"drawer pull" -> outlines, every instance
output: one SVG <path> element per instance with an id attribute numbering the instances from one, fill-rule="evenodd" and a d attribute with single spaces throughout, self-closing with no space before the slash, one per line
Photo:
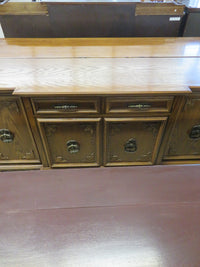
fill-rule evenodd
<path id="1" fill-rule="evenodd" d="M 193 126 L 189 136 L 191 139 L 199 139 L 200 137 L 200 125 L 196 125 L 194 126 Z"/>
<path id="2" fill-rule="evenodd" d="M 78 105 L 74 104 L 66 104 L 64 105 L 54 105 L 54 109 L 60 110 L 71 111 L 76 111 L 78 109 Z"/>
<path id="3" fill-rule="evenodd" d="M 67 148 L 68 152 L 72 154 L 77 153 L 80 151 L 80 145 L 77 141 L 73 140 L 69 140 L 67 143 Z"/>
<path id="4" fill-rule="evenodd" d="M 12 142 L 14 138 L 14 134 L 7 129 L 0 129 L 0 140 L 5 143 L 10 143 Z"/>
<path id="5" fill-rule="evenodd" d="M 134 152 L 137 150 L 137 146 L 136 141 L 134 138 L 129 139 L 125 144 L 124 147 L 125 152 L 133 153 Z"/>
<path id="6" fill-rule="evenodd" d="M 151 105 L 149 104 L 130 104 L 129 103 L 128 108 L 144 109 L 151 108 Z"/>

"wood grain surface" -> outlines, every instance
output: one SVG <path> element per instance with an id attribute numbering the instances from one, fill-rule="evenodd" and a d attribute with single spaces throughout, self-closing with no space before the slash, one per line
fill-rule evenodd
<path id="1" fill-rule="evenodd" d="M 177 58 L 148 59 L 144 58 L 118 58 L 97 58 L 99 59 L 91 58 L 77 58 L 74 59 L 0 59 L 0 65 L 4 67 L 1 71 L 0 83 L 0 87 L 5 88 L 11 88 L 16 87 L 14 94 L 28 95 L 53 94 L 118 94 L 161 93 L 186 93 L 190 91 L 188 87 L 200 85 L 200 58 L 187 58 L 183 59 Z"/>
<path id="2" fill-rule="evenodd" d="M 34 58 L 43 57 L 47 58 L 68 57 L 135 57 L 200 57 L 200 38 L 196 37 L 197 38 L 163 38 L 157 37 L 159 38 L 14 38 L 0 39 L 0 58 Z"/>
<path id="3" fill-rule="evenodd" d="M 179 16 L 184 14 L 185 6 L 183 5 L 174 5 L 174 3 L 154 3 L 156 4 L 148 3 L 137 3 L 136 6 L 135 14 L 136 16 L 159 15 L 174 15 Z"/>
<path id="4" fill-rule="evenodd" d="M 200 86 L 200 38 L 187 39 L 171 38 L 149 38 L 129 38 L 98 39 L 62 39 L 58 40 L 54 39 L 29 39 L 25 40 L 15 39 L 6 39 L 1 41 L 0 64 L 2 67 L 0 73 L 0 88 L 16 88 L 14 94 L 24 95 L 57 94 L 69 94 L 73 95 L 82 94 L 128 94 L 151 93 L 173 93 L 177 94 L 190 92 L 189 86 Z M 74 52 L 77 48 L 79 53 Z"/>
<path id="5" fill-rule="evenodd" d="M 48 13 L 47 7 L 46 3 L 26 3 L 20 2 L 16 3 L 10 2 L 11 3 L 7 3 L 1 6 L 0 11 L 0 15 L 47 15 Z"/>

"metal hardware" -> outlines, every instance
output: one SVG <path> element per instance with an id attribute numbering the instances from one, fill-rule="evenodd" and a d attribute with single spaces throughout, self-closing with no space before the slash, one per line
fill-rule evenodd
<path id="1" fill-rule="evenodd" d="M 71 111 L 76 111 L 78 109 L 78 105 L 74 104 L 65 104 L 63 105 L 54 105 L 54 109 L 60 110 Z"/>
<path id="2" fill-rule="evenodd" d="M 10 0 L 3 0 L 5 1 L 0 1 L 0 5 L 3 5 L 9 1 Z"/>
<path id="3" fill-rule="evenodd" d="M 197 125 L 193 126 L 189 135 L 190 138 L 192 139 L 196 139 L 200 138 L 200 125 Z"/>
<path id="4" fill-rule="evenodd" d="M 134 138 L 129 139 L 125 144 L 124 147 L 125 152 L 129 152 L 132 153 L 136 151 L 137 150 L 137 146 L 136 141 Z"/>
<path id="5" fill-rule="evenodd" d="M 73 154 L 74 153 L 78 153 L 80 150 L 80 145 L 77 141 L 73 140 L 69 140 L 67 143 L 67 149 L 69 153 Z"/>
<path id="6" fill-rule="evenodd" d="M 0 140 L 5 143 L 9 143 L 13 141 L 14 137 L 14 134 L 7 129 L 0 129 Z"/>
<path id="7" fill-rule="evenodd" d="M 129 103 L 128 108 L 144 109 L 146 109 L 151 108 L 151 105 L 149 104 L 130 104 Z"/>

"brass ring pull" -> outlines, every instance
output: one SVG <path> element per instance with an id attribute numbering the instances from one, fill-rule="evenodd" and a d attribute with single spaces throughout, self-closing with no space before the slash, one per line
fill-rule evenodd
<path id="1" fill-rule="evenodd" d="M 146 109 L 151 108 L 151 105 L 149 104 L 130 104 L 129 103 L 128 108 L 144 109 Z"/>
<path id="2" fill-rule="evenodd" d="M 69 140 L 67 143 L 67 148 L 68 152 L 72 154 L 77 153 L 80 151 L 80 145 L 77 141 L 73 140 Z"/>
<path id="3" fill-rule="evenodd" d="M 193 126 L 189 135 L 190 138 L 193 139 L 199 139 L 200 137 L 200 125 L 197 125 Z"/>
<path id="4" fill-rule="evenodd" d="M 78 105 L 74 104 L 65 104 L 63 105 L 54 105 L 54 109 L 60 110 L 71 111 L 77 111 L 78 109 Z"/>
<path id="5" fill-rule="evenodd" d="M 125 152 L 133 153 L 134 152 L 137 150 L 137 144 L 135 139 L 133 138 L 130 139 L 125 143 L 124 148 Z"/>
<path id="6" fill-rule="evenodd" d="M 0 140 L 5 143 L 10 143 L 12 142 L 14 138 L 14 134 L 7 129 L 0 129 Z"/>

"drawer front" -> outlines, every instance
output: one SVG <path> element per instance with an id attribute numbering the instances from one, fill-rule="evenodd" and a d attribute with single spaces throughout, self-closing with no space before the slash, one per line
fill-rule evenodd
<path id="1" fill-rule="evenodd" d="M 46 152 L 48 161 L 51 167 L 60 167 L 93 166 L 99 166 L 99 150 L 100 146 L 99 135 L 99 128 L 100 120 L 99 118 L 95 119 L 51 119 L 37 118 L 40 131 Z"/>
<path id="2" fill-rule="evenodd" d="M 184 107 L 180 113 L 174 129 L 168 146 L 165 152 L 164 160 L 190 160 L 200 159 L 200 97 L 188 97 L 185 103 Z"/>
<path id="3" fill-rule="evenodd" d="M 138 97 L 120 98 L 111 98 L 111 97 L 106 99 L 106 113 L 151 113 L 162 112 L 167 113 L 171 112 L 171 109 L 173 101 L 173 97 L 161 97 L 155 98 L 157 97 L 151 98 Z"/>
<path id="4" fill-rule="evenodd" d="M 99 109 L 100 107 L 98 98 L 79 99 L 75 98 L 58 98 L 54 99 L 46 98 L 34 98 L 32 99 L 33 109 L 35 114 L 68 114 L 95 113 L 99 113 Z"/>
<path id="5" fill-rule="evenodd" d="M 36 147 L 33 140 L 32 136 L 26 117 L 23 106 L 20 99 L 13 97 L 0 97 L 0 115 L 1 113 L 0 120 L 0 164 L 36 164 L 40 163 L 40 161 Z"/>
<path id="6" fill-rule="evenodd" d="M 104 148 L 105 153 L 104 156 L 105 161 L 104 162 L 105 166 L 126 165 L 151 165 L 155 163 L 158 151 L 167 119 L 166 117 L 157 117 L 153 118 L 134 118 L 136 119 L 128 118 L 112 118 L 105 119 Z"/>

